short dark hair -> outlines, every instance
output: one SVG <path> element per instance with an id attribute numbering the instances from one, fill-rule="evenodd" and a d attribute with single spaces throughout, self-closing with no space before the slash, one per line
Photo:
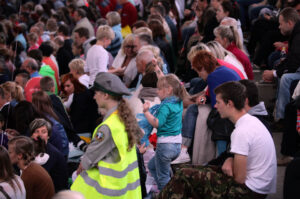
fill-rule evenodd
<path id="1" fill-rule="evenodd" d="M 241 110 L 243 109 L 245 105 L 246 95 L 246 87 L 242 84 L 240 82 L 234 81 L 230 81 L 220 85 L 216 88 L 214 89 L 215 95 L 220 94 L 223 101 L 227 104 L 229 101 L 230 99 L 233 103 L 235 108 L 240 111 Z"/>
<path id="2" fill-rule="evenodd" d="M 238 81 L 246 87 L 246 95 L 248 99 L 249 105 L 251 107 L 253 107 L 257 105 L 258 103 L 259 105 L 259 97 L 257 85 L 255 84 L 256 83 L 250 80 L 245 79 L 243 80 Z"/>
<path id="3" fill-rule="evenodd" d="M 30 134 L 32 136 L 35 130 L 41 127 L 45 126 L 47 128 L 48 132 L 48 136 L 50 137 L 52 133 L 52 127 L 51 123 L 46 120 L 42 118 L 37 118 L 35 119 L 31 122 L 29 126 Z"/>
<path id="4" fill-rule="evenodd" d="M 37 49 L 32 49 L 34 50 L 30 50 L 27 54 L 28 56 L 32 58 L 41 63 L 43 58 L 43 55 L 41 50 Z"/>
<path id="5" fill-rule="evenodd" d="M 29 76 L 28 71 L 27 73 L 25 72 L 21 72 L 15 75 L 17 76 L 15 77 L 20 76 L 27 82 L 30 78 L 30 74 Z"/>
<path id="6" fill-rule="evenodd" d="M 284 18 L 282 19 L 286 22 L 291 21 L 295 23 L 297 23 L 300 19 L 300 17 L 298 13 L 295 9 L 290 7 L 287 7 L 283 9 L 280 13 L 280 15 Z"/>
<path id="7" fill-rule="evenodd" d="M 79 33 L 78 34 L 80 38 L 85 37 L 88 39 L 90 37 L 89 32 L 89 30 L 87 28 L 83 27 L 77 29 L 73 32 Z"/>
<path id="8" fill-rule="evenodd" d="M 152 8 L 154 8 L 163 18 L 166 14 L 166 11 L 164 6 L 157 4 L 155 5 L 153 5 Z"/>
<path id="9" fill-rule="evenodd" d="M 51 88 L 53 88 L 55 86 L 54 81 L 51 77 L 47 76 L 44 76 L 40 81 L 40 86 L 41 90 L 48 92 L 52 91 L 51 90 Z"/>
<path id="10" fill-rule="evenodd" d="M 84 9 L 80 8 L 74 11 L 77 11 L 79 17 L 80 16 L 82 18 L 86 17 L 86 11 Z"/>
<path id="11" fill-rule="evenodd" d="M 49 43 L 44 42 L 40 45 L 39 50 L 41 50 L 43 56 L 48 57 L 50 57 L 53 52 L 54 49 L 53 48 L 50 44 L 49 46 Z"/>
<path id="12" fill-rule="evenodd" d="M 58 29 L 58 33 L 61 33 L 65 36 L 69 36 L 69 29 L 68 25 L 64 24 L 61 24 Z"/>

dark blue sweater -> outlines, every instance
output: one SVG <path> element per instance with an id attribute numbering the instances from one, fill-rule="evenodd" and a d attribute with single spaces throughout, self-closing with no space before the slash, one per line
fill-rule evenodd
<path id="1" fill-rule="evenodd" d="M 207 80 L 208 87 L 209 91 L 211 105 L 212 107 L 213 108 L 216 102 L 216 96 L 214 92 L 214 89 L 220 85 L 226 82 L 231 81 L 237 81 L 241 80 L 238 74 L 233 70 L 224 66 L 220 66 L 215 69 L 215 71 L 208 75 Z"/>

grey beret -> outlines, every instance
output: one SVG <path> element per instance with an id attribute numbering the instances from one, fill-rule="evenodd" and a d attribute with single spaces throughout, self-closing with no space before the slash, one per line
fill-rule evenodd
<path id="1" fill-rule="evenodd" d="M 111 95 L 114 96 L 131 95 L 130 91 L 128 89 L 125 85 L 120 79 L 119 77 L 113 74 L 106 72 L 101 72 L 99 73 L 98 73 L 95 79 L 92 89 L 96 91 L 101 91 L 103 92 Z"/>

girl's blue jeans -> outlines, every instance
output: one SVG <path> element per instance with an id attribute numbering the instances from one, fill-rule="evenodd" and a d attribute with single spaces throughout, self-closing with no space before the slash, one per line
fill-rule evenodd
<path id="1" fill-rule="evenodd" d="M 169 181 L 171 177 L 171 169 L 170 165 L 172 161 L 176 159 L 179 155 L 181 150 L 181 144 L 179 143 L 157 143 L 156 152 L 154 157 L 149 161 L 148 166 L 149 170 L 151 174 L 154 178 L 158 186 L 159 191 L 160 189 L 161 191 L 164 187 Z"/>

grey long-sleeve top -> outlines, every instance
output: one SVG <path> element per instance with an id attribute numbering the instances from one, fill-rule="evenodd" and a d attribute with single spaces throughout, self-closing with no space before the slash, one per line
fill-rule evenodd
<path id="1" fill-rule="evenodd" d="M 102 125 L 102 126 L 98 128 L 96 133 L 88 147 L 85 153 L 82 158 L 81 163 L 84 169 L 86 170 L 96 166 L 100 160 L 111 163 L 115 163 L 119 161 L 120 161 L 120 156 L 117 148 L 113 140 L 110 129 L 107 125 Z M 113 108 L 109 110 L 105 116 L 103 121 L 105 121 L 117 108 L 118 107 L 113 107 Z"/>

